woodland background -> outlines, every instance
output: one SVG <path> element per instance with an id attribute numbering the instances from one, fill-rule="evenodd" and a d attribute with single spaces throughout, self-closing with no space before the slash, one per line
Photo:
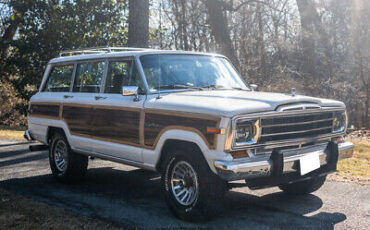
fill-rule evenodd
<path id="1" fill-rule="evenodd" d="M 100 46 L 124 46 L 216 52 L 226 55 L 233 63 L 247 82 L 258 84 L 261 91 L 289 92 L 295 87 L 298 93 L 320 97 L 342 100 L 346 103 L 351 125 L 357 128 L 369 128 L 370 80 L 370 0 L 133 0 L 127 1 L 121 0 L 0 0 L 0 125 L 24 125 L 27 103 L 30 97 L 37 91 L 47 62 L 58 55 L 61 50 Z"/>

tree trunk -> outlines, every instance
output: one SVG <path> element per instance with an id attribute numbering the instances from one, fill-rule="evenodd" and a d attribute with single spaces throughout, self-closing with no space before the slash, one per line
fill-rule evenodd
<path id="1" fill-rule="evenodd" d="M 221 48 L 221 53 L 229 58 L 236 68 L 239 68 L 239 62 L 236 56 L 235 50 L 233 46 L 231 41 L 229 27 L 228 29 L 227 19 L 223 13 L 223 6 L 221 0 L 203 0 L 204 3 L 207 9 L 211 30 L 216 42 Z"/>
<path id="2" fill-rule="evenodd" d="M 144 47 L 142 48 L 148 47 L 149 31 L 149 0 L 129 0 L 129 21 L 128 42 L 128 46 L 131 47 Z"/>
<path id="3" fill-rule="evenodd" d="M 258 46 L 258 52 L 260 56 L 260 74 L 262 75 L 261 78 L 262 82 L 259 83 L 262 85 L 263 85 L 263 81 L 264 83 L 267 79 L 268 78 L 266 68 L 266 56 L 265 52 L 264 33 L 263 23 L 262 16 L 262 12 L 261 5 L 258 1 L 256 10 L 257 10 L 258 30 L 257 42 Z"/>
<path id="4" fill-rule="evenodd" d="M 302 56 L 302 71 L 304 79 L 304 87 L 307 93 L 311 92 L 312 94 L 312 89 L 314 89 L 313 82 L 314 84 L 314 77 L 316 77 L 315 70 L 315 47 L 314 38 L 313 17 L 312 13 L 310 9 L 310 4 L 309 0 L 296 0 L 300 16 L 301 26 L 301 30 L 302 30 L 301 34 Z"/>

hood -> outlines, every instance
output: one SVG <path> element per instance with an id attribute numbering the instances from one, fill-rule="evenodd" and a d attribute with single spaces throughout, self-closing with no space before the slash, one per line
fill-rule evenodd
<path id="1" fill-rule="evenodd" d="M 289 94 L 262 92 L 231 90 L 206 90 L 202 91 L 190 91 L 166 93 L 161 94 L 161 99 L 156 99 L 157 95 L 149 95 L 145 104 L 145 108 L 152 109 L 157 109 L 204 114 L 218 116 L 232 117 L 236 115 L 272 111 L 276 110 L 277 107 L 285 104 L 300 103 L 312 103 L 320 105 L 322 107 L 346 107 L 343 103 L 338 101 L 298 95 L 293 96 Z"/>

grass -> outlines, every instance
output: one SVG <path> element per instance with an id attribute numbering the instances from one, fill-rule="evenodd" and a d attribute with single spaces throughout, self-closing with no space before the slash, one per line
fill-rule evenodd
<path id="1" fill-rule="evenodd" d="M 370 141 L 348 140 L 355 144 L 354 154 L 352 158 L 345 159 L 338 162 L 337 170 L 336 174 L 346 179 L 353 180 L 370 180 Z"/>
<path id="2" fill-rule="evenodd" d="M 0 217 L 1 229 L 18 230 L 23 230 L 53 229 L 58 230 L 81 229 L 97 230 L 104 229 L 119 229 L 111 224 L 85 216 L 81 216 L 70 212 L 62 208 L 55 207 L 21 196 L 12 194 L 6 191 L 0 189 Z"/>
<path id="3" fill-rule="evenodd" d="M 26 129 L 27 128 L 23 126 L 19 126 L 13 127 L 0 125 L 0 139 L 11 140 L 24 140 L 23 134 Z"/>

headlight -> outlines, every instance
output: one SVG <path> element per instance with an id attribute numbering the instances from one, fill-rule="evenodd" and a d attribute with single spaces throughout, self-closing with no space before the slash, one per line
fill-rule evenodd
<path id="1" fill-rule="evenodd" d="M 333 133 L 337 133 L 345 131 L 347 124 L 347 116 L 345 111 L 337 111 L 339 112 L 334 112 L 333 121 L 332 127 Z"/>
<path id="2" fill-rule="evenodd" d="M 242 145 L 246 145 L 253 144 L 257 143 L 259 137 L 260 131 L 259 120 L 249 120 L 245 121 L 237 121 L 236 124 L 235 136 L 234 137 L 235 145 L 239 146 Z"/>

